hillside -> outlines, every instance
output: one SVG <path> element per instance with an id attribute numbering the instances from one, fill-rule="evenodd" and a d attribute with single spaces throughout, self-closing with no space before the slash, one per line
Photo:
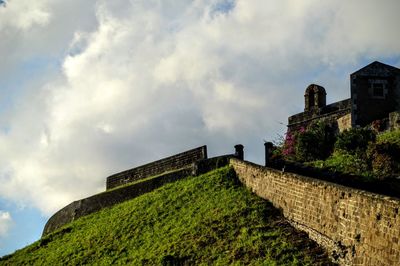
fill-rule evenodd
<path id="1" fill-rule="evenodd" d="M 232 169 L 225 167 L 197 177 L 192 177 L 166 185 L 152 192 L 94 214 L 79 219 L 67 225 L 27 247 L 0 259 L 0 265 L 15 265 L 100 264 L 165 265 L 214 264 L 225 265 L 229 264 L 242 265 L 325 265 L 331 264 L 324 252 L 303 234 L 292 228 L 272 205 L 256 196 L 239 184 Z"/>

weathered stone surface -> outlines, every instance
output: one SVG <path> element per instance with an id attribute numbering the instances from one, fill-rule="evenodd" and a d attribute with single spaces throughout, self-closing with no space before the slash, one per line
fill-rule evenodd
<path id="1" fill-rule="evenodd" d="M 102 209 L 134 198 L 162 186 L 162 185 L 176 181 L 192 175 L 199 175 L 229 164 L 229 159 L 234 157 L 231 155 L 225 155 L 208 159 L 200 160 L 189 165 L 184 168 L 157 176 L 148 180 L 144 180 L 138 183 L 115 188 L 93 196 L 73 202 L 60 210 L 51 217 L 46 224 L 42 236 L 46 235 L 66 224 L 73 221 L 78 218 L 101 210 Z"/>
<path id="2" fill-rule="evenodd" d="M 234 158 L 235 157 L 232 153 L 232 155 L 227 155 L 219 156 L 203 160 L 201 160 L 193 164 L 194 170 L 194 174 L 197 175 L 203 174 L 218 168 L 228 165 L 229 163 L 230 158 Z"/>
<path id="3" fill-rule="evenodd" d="M 316 121 L 320 121 L 325 122 L 332 125 L 334 128 L 337 127 L 337 120 L 342 117 L 351 114 L 351 102 L 350 98 L 345 100 L 334 103 L 318 108 L 316 107 L 310 111 L 306 111 L 289 117 L 288 120 L 288 131 L 295 131 L 302 127 L 307 127 L 311 123 Z"/>
<path id="4" fill-rule="evenodd" d="M 349 113 L 337 119 L 337 121 L 339 132 L 342 132 L 351 128 L 352 126 L 351 114 Z"/>
<path id="5" fill-rule="evenodd" d="M 195 162 L 200 160 L 207 159 L 207 146 L 202 146 L 197 148 L 162 159 L 128 170 L 107 177 L 106 189 L 110 189 L 133 182 L 137 180 L 156 175 L 166 172 L 182 168 L 187 166 Z"/>
<path id="6" fill-rule="evenodd" d="M 293 115 L 288 118 L 288 131 L 295 131 L 302 127 L 306 127 L 312 123 L 319 121 L 326 122 L 340 131 L 349 128 L 349 122 L 351 127 L 366 126 L 375 120 L 387 119 L 390 113 L 400 110 L 400 69 L 375 61 L 350 75 L 350 94 L 352 98 L 330 104 L 325 106 L 325 97 L 326 93 L 323 87 L 313 84 L 308 87 L 305 92 L 305 105 L 304 112 Z"/>
<path id="7" fill-rule="evenodd" d="M 256 194 L 272 202 L 275 207 L 282 209 L 284 216 L 296 227 L 308 233 L 310 237 L 326 248 L 332 257 L 342 265 L 400 265 L 400 200 L 356 189 L 346 187 L 328 182 L 264 167 L 235 159 L 230 159 L 230 163 L 234 168 L 241 182 L 248 187 Z"/>
<path id="8" fill-rule="evenodd" d="M 134 198 L 151 191 L 163 185 L 186 177 L 192 175 L 193 171 L 193 166 L 192 166 L 176 171 L 167 173 L 143 182 L 125 186 L 94 195 L 90 197 L 75 201 L 60 210 L 51 217 L 46 224 L 42 236 L 46 235 L 66 224 L 73 221 L 78 218 L 101 210 L 101 209 L 115 205 Z"/>
<path id="9" fill-rule="evenodd" d="M 375 61 L 350 75 L 351 87 L 353 125 L 363 127 L 375 120 L 380 120 L 388 117 L 389 113 L 400 109 L 400 69 Z"/>
<path id="10" fill-rule="evenodd" d="M 400 129 L 400 112 L 396 111 L 398 112 L 393 112 L 389 114 L 389 129 L 392 130 Z"/>
<path id="11" fill-rule="evenodd" d="M 304 97 L 305 97 L 305 107 L 304 111 L 307 112 L 307 111 L 311 112 L 314 110 L 319 111 L 317 110 L 326 106 L 326 93 L 325 89 L 321 86 L 314 84 L 310 84 L 306 89 Z"/>

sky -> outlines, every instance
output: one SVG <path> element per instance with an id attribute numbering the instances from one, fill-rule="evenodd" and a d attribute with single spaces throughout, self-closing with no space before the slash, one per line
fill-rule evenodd
<path id="1" fill-rule="evenodd" d="M 245 147 L 245 159 L 258 163 L 263 163 L 263 141 L 278 141 L 285 133 L 288 116 L 302 111 L 304 107 L 304 91 L 309 84 L 315 83 L 326 87 L 328 103 L 349 98 L 349 74 L 376 60 L 400 68 L 400 38 L 398 29 L 400 4 L 399 0 L 323 0 L 202 0 L 98 0 L 94 1 L 64 0 L 4 0 L 0 5 L 0 257 L 39 239 L 45 223 L 52 214 L 71 202 L 105 190 L 105 178 L 113 173 L 206 144 L 210 156 L 232 153 L 234 144 L 242 143 Z"/>

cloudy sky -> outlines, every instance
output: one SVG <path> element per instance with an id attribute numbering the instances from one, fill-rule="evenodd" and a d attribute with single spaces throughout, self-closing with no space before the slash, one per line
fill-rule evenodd
<path id="1" fill-rule="evenodd" d="M 245 158 L 259 163 L 263 162 L 263 140 L 276 140 L 284 134 L 287 116 L 302 111 L 304 90 L 309 83 L 316 83 L 326 87 L 328 103 L 349 97 L 349 74 L 375 60 L 400 67 L 400 38 L 398 29 L 400 4 L 399 0 L 354 0 L 348 1 L 326 0 L 281 0 L 277 1 L 257 0 L 115 0 L 111 1 L 47 0 L 7 0 L 0 7 L 0 257 L 38 239 L 48 217 L 70 202 L 104 190 L 107 175 L 207 143 L 210 156 L 230 153 L 237 142 L 245 145 Z"/>

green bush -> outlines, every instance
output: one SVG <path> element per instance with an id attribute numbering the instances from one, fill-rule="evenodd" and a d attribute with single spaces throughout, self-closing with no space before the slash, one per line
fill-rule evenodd
<path id="1" fill-rule="evenodd" d="M 381 134 L 377 135 L 377 143 L 391 143 L 400 147 L 400 130 L 396 130 L 392 131 L 387 131 Z"/>
<path id="2" fill-rule="evenodd" d="M 397 145 L 396 142 L 380 142 L 375 143 L 370 143 L 367 150 L 367 158 L 370 163 L 372 171 L 377 178 L 382 179 L 393 175 L 394 173 L 399 172 L 400 168 L 400 146 Z"/>
<path id="3" fill-rule="evenodd" d="M 372 170 L 375 177 L 379 179 L 384 179 L 392 175 L 394 167 L 392 158 L 386 154 L 377 154 L 373 157 L 372 164 Z"/>
<path id="4" fill-rule="evenodd" d="M 369 142 L 375 142 L 376 136 L 372 130 L 363 128 L 353 128 L 340 133 L 334 146 L 336 151 L 341 150 L 351 154 L 363 154 L 366 150 Z"/>
<path id="5" fill-rule="evenodd" d="M 400 174 L 400 130 L 388 131 L 377 135 L 374 131 L 368 128 L 355 128 L 342 132 L 336 138 L 333 134 L 333 130 L 323 123 L 317 123 L 306 129 L 302 128 L 295 132 L 291 132 L 290 138 L 286 139 L 285 145 L 282 153 L 285 159 L 292 159 L 315 167 L 328 169 L 334 171 L 374 178 L 382 179 Z"/>
<path id="6" fill-rule="evenodd" d="M 326 159 L 332 152 L 333 148 L 333 144 L 335 141 L 335 137 L 331 128 L 327 124 L 319 122 L 313 125 L 304 132 L 298 132 L 295 139 L 296 139 L 294 146 L 295 146 L 295 151 L 296 159 L 303 162 Z"/>
<path id="7" fill-rule="evenodd" d="M 371 176 L 369 172 L 369 167 L 367 162 L 356 155 L 349 153 L 345 151 L 335 151 L 329 158 L 324 161 L 318 163 L 314 165 L 323 168 L 327 168 L 333 171 L 344 173 L 369 177 Z"/>

